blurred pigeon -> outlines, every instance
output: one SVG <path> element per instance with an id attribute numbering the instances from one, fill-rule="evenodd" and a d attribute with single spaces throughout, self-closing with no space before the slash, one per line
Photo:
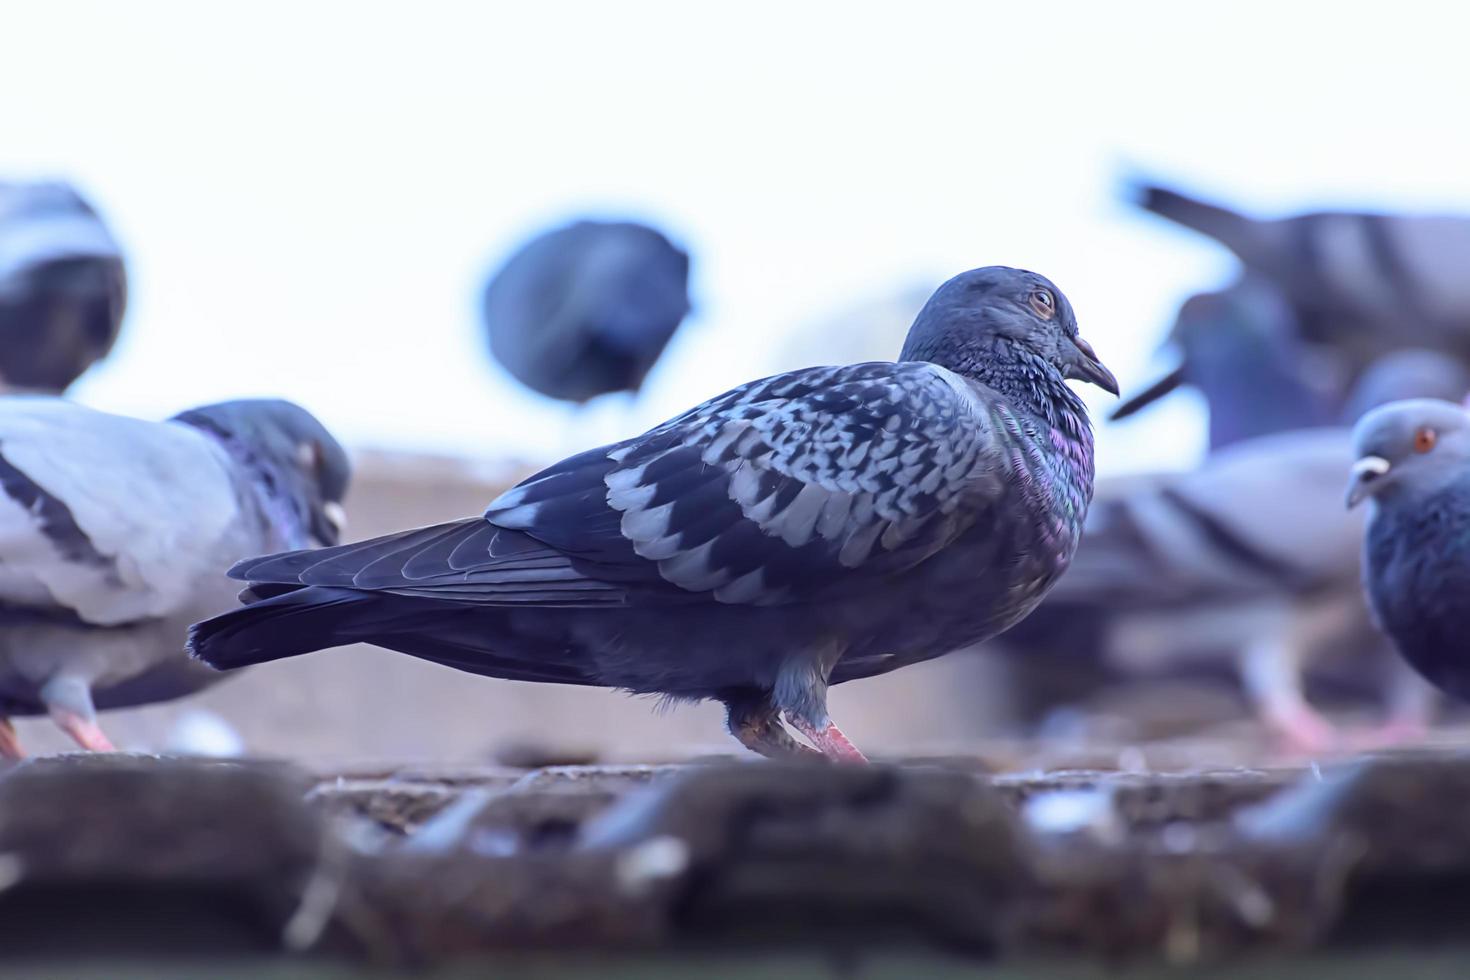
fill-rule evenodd
<path id="1" fill-rule="evenodd" d="M 603 394 L 622 391 L 637 392 L 690 309 L 687 291 L 689 257 L 655 229 L 630 222 L 597 222 L 584 220 L 541 234 L 520 248 L 492 277 L 484 292 L 483 313 L 492 354 L 519 382 L 548 397 L 582 403 Z"/>
<path id="2" fill-rule="evenodd" d="M 986 638 L 1025 616 L 1068 565 L 1092 493 L 1092 437 L 1084 406 L 1063 378 L 1082 379 L 1116 393 L 1116 383 L 1078 334 L 1071 305 L 1051 283 L 1035 273 L 994 266 L 961 274 L 938 288 L 912 325 L 899 360 L 805 369 L 747 383 L 632 439 L 579 454 L 533 476 L 492 502 L 483 518 L 471 518 L 316 553 L 291 553 L 242 562 L 230 574 L 250 583 L 247 607 L 195 626 L 189 641 L 195 657 L 227 669 L 361 640 L 486 676 L 613 687 L 680 700 L 715 699 L 727 705 L 731 732 L 746 746 L 767 756 L 806 752 L 780 723 L 780 714 L 831 759 L 862 759 L 826 713 L 826 687 L 932 658 Z"/>
<path id="3" fill-rule="evenodd" d="M 116 416 L 46 396 L 17 396 L 0 402 L 0 755 L 17 758 L 21 753 L 9 716 L 47 713 L 84 748 L 109 751 L 112 746 L 96 722 L 95 709 L 131 706 L 183 696 L 219 678 L 184 656 L 182 645 L 188 623 L 234 606 L 237 587 L 223 573 L 232 562 L 264 550 L 337 543 L 349 464 L 341 447 L 310 414 L 289 402 L 269 400 L 232 401 L 189 410 L 162 424 Z"/>
<path id="4" fill-rule="evenodd" d="M 1359 584 L 1361 521 L 1339 508 L 1342 474 L 1350 459 L 1351 433 L 1345 426 L 1280 433 L 1244 441 L 1212 454 L 1194 471 L 1121 477 L 1100 481 L 1081 544 L 1067 575 L 1030 617 L 1002 638 L 1002 644 L 1024 657 L 1021 683 L 1032 668 L 1070 676 L 1114 672 L 1130 676 L 1231 661 L 1264 722 L 1295 748 L 1318 751 L 1337 741 L 1330 724 L 1306 702 L 1302 672 L 1309 667 L 1330 668 L 1332 658 L 1368 659 L 1383 674 L 1391 716 L 1384 738 L 1422 728 L 1429 706 L 1414 679 L 1394 669 L 1381 646 L 1362 641 L 1372 633 Z M 1404 352 L 1381 359 L 1364 377 L 1354 398 L 1396 399 L 1419 393 L 1456 397 L 1470 389 L 1470 372 L 1452 359 L 1423 352 Z"/>
<path id="5" fill-rule="evenodd" d="M 1278 287 L 1301 321 L 1303 337 L 1341 349 L 1359 370 L 1384 353 L 1406 346 L 1424 347 L 1470 359 L 1470 260 L 1470 217 L 1445 215 L 1395 215 L 1355 212 L 1319 212 L 1278 219 L 1255 219 L 1160 186 L 1143 185 L 1137 190 L 1140 207 L 1213 238 L 1234 252 L 1248 269 Z"/>
<path id="6" fill-rule="evenodd" d="M 1259 277 L 1247 274 L 1222 291 L 1193 295 L 1181 306 L 1167 343 L 1178 351 L 1179 365 L 1160 380 L 1124 402 L 1110 415 L 1113 420 L 1123 420 L 1184 384 L 1195 387 L 1205 399 L 1209 415 L 1209 447 L 1214 450 L 1260 435 L 1338 423 L 1348 371 L 1327 348 L 1305 342 L 1293 311 L 1276 288 Z"/>
<path id="7" fill-rule="evenodd" d="M 1470 660 L 1465 654 L 1466 637 L 1470 637 L 1470 478 L 1470 417 L 1460 405 L 1431 398 L 1390 403 L 1366 415 L 1355 427 L 1348 506 L 1372 500 L 1364 548 L 1364 583 L 1376 620 L 1408 663 L 1436 686 L 1459 699 L 1470 699 Z"/>
<path id="8" fill-rule="evenodd" d="M 115 241 L 92 207 L 69 185 L 54 182 L 32 183 L 0 182 L 0 388 L 56 394 L 68 388 L 91 364 L 108 354 L 119 332 L 126 301 L 126 279 L 122 255 Z"/>

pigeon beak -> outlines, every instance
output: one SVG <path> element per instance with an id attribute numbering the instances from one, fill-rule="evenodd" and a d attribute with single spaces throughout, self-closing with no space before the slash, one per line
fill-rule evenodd
<path id="1" fill-rule="evenodd" d="M 1375 491 L 1375 483 L 1392 468 L 1389 461 L 1379 456 L 1365 456 L 1354 463 L 1351 469 L 1351 477 L 1346 497 L 1346 506 L 1350 510 Z"/>
<path id="2" fill-rule="evenodd" d="M 1079 336 L 1070 339 L 1076 355 L 1066 362 L 1063 373 L 1064 378 L 1084 381 L 1095 385 L 1115 396 L 1119 395 L 1119 387 L 1113 374 L 1101 363 L 1091 345 Z"/>

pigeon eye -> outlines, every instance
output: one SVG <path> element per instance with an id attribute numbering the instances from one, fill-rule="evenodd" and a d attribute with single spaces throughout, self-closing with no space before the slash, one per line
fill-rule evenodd
<path id="1" fill-rule="evenodd" d="M 1031 293 L 1029 300 L 1031 306 L 1036 313 L 1044 319 L 1051 319 L 1055 313 L 1056 305 L 1055 297 L 1049 290 L 1038 288 Z"/>
<path id="2" fill-rule="evenodd" d="M 1421 427 L 1415 431 L 1413 439 L 1413 448 L 1416 453 L 1426 453 L 1433 449 L 1437 441 L 1437 432 L 1431 428 Z"/>

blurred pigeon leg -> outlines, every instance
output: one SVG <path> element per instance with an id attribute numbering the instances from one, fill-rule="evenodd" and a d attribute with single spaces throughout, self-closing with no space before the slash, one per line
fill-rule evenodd
<path id="1" fill-rule="evenodd" d="M 793 738 L 781 723 L 776 710 L 768 698 L 762 695 L 727 699 L 727 724 L 730 732 L 745 747 L 767 758 L 784 759 L 807 757 L 821 757 L 821 753 Z"/>
<path id="2" fill-rule="evenodd" d="M 1306 702 L 1302 686 L 1300 647 L 1277 636 L 1250 643 L 1244 651 L 1239 666 L 1243 682 L 1262 722 L 1284 741 L 1289 750 L 1307 753 L 1321 752 L 1332 748 L 1337 743 L 1337 734 L 1332 724 Z"/>
<path id="3" fill-rule="evenodd" d="M 12 721 L 8 718 L 0 717 L 0 758 L 11 759 L 21 759 L 25 757 Z"/>
<path id="4" fill-rule="evenodd" d="M 1433 723 L 1439 704 L 1439 693 L 1403 660 L 1391 651 L 1385 651 L 1391 673 L 1386 679 L 1388 712 L 1386 720 L 1380 726 L 1356 733 L 1348 739 L 1351 747 L 1358 750 L 1371 750 L 1421 742 L 1426 738 Z"/>
<path id="5" fill-rule="evenodd" d="M 42 700 L 47 706 L 52 720 L 82 748 L 99 752 L 112 752 L 116 749 L 97 723 L 95 709 L 88 684 L 79 677 L 63 675 L 53 678 L 42 687 L 40 694 Z"/>
<path id="6" fill-rule="evenodd" d="M 859 763 L 867 763 L 867 758 L 840 730 L 834 723 L 828 721 L 825 727 L 821 727 L 798 715 L 788 714 L 788 720 L 799 732 L 812 742 L 823 755 L 834 762 Z"/>

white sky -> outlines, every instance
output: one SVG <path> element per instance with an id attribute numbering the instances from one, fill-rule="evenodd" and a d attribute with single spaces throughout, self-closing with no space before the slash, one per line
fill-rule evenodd
<path id="1" fill-rule="evenodd" d="M 1468 16 L 1457 4 L 759 3 L 372 4 L 368 3 L 47 3 L 12 6 L 0 31 L 0 173 L 71 177 L 105 212 L 130 254 L 133 294 L 123 340 L 112 358 L 77 387 L 78 398 L 101 407 L 153 417 L 220 398 L 275 393 L 304 403 L 350 443 L 545 457 L 640 428 L 734 384 L 774 369 L 786 335 L 864 299 L 985 263 L 1023 265 L 1052 277 L 1075 303 L 1084 333 L 1130 389 L 1153 377 L 1153 349 L 1183 295 L 1218 284 L 1231 266 L 1221 253 L 1119 204 L 1119 179 L 1135 167 L 1263 210 L 1330 204 L 1470 210 Z M 582 210 L 643 215 L 669 228 L 693 253 L 697 310 L 635 408 L 615 399 L 581 417 L 517 391 L 484 355 L 476 312 L 486 270 L 527 231 Z M 1186 402 L 1102 433 L 1098 459 L 1105 470 L 1188 461 L 1200 446 L 1198 410 Z"/>

